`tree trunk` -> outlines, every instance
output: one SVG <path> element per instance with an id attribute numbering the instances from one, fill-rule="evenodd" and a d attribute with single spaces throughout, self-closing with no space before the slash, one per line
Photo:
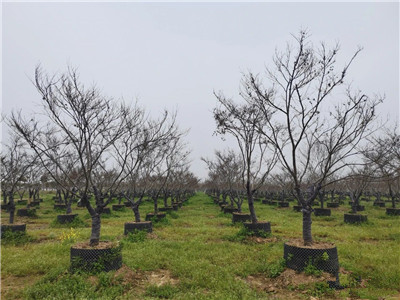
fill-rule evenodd
<path id="1" fill-rule="evenodd" d="M 312 211 L 311 207 L 308 205 L 307 204 L 304 208 L 304 205 L 302 209 L 303 217 L 303 237 L 304 245 L 312 245 L 313 241 L 312 238 L 312 234 L 311 229 L 312 221 L 311 217 Z"/>
<path id="2" fill-rule="evenodd" d="M 72 209 L 71 205 L 72 203 L 72 199 L 69 199 L 69 202 L 68 200 L 66 206 L 67 204 L 66 213 L 67 214 L 68 214 L 72 213 Z"/>
<path id="3" fill-rule="evenodd" d="M 320 204 L 321 204 L 320 206 L 323 210 L 324 206 L 324 197 L 325 193 L 323 192 L 322 191 L 319 195 Z"/>
<path id="4" fill-rule="evenodd" d="M 29 188 L 28 190 L 29 200 L 31 200 L 33 195 L 33 189 Z"/>
<path id="5" fill-rule="evenodd" d="M 357 192 L 355 193 L 350 195 L 352 198 L 352 211 L 355 215 L 357 212 L 357 208 L 359 205 L 359 200 L 361 196 L 362 192 Z"/>
<path id="6" fill-rule="evenodd" d="M 139 205 L 134 205 L 133 204 L 132 209 L 134 213 L 135 218 L 135 222 L 139 222 L 141 221 L 140 216 L 139 209 Z"/>
<path id="7" fill-rule="evenodd" d="M 82 197 L 81 198 L 82 203 L 85 205 L 91 217 L 92 221 L 91 227 L 90 246 L 95 246 L 99 244 L 100 237 L 101 221 L 101 214 L 100 214 L 102 207 L 101 207 L 97 205 L 96 210 L 92 207 L 89 201 L 87 193 L 83 193 Z M 100 202 L 100 197 L 95 188 L 95 192 L 96 204 Z"/>
<path id="8" fill-rule="evenodd" d="M 234 206 L 234 200 L 229 194 L 230 202 L 230 204 L 233 208 Z M 227 194 L 226 198 L 228 196 Z M 239 205 L 238 208 L 239 210 Z"/>
<path id="9" fill-rule="evenodd" d="M 156 196 L 154 199 L 153 197 L 154 207 L 154 211 L 155 217 L 158 213 L 158 200 Z"/>
<path id="10" fill-rule="evenodd" d="M 312 245 L 313 241 L 311 227 L 312 229 L 312 221 L 311 217 L 313 209 L 312 210 L 311 203 L 316 199 L 318 192 L 319 194 L 320 187 L 318 187 L 312 191 L 310 193 L 308 197 L 307 196 L 307 201 L 305 200 L 302 192 L 299 186 L 295 186 L 295 192 L 300 203 L 302 207 L 303 220 L 302 224 L 303 238 L 304 245 Z"/>
<path id="11" fill-rule="evenodd" d="M 99 244 L 100 235 L 101 223 L 101 218 L 99 213 L 95 212 L 92 216 L 91 214 L 92 222 L 91 227 L 90 246 L 95 246 Z"/>
<path id="12" fill-rule="evenodd" d="M 242 204 L 239 198 L 237 203 L 238 213 L 241 213 L 242 211 Z"/>
<path id="13" fill-rule="evenodd" d="M 14 223 L 15 209 L 15 205 L 13 197 L 13 193 L 11 192 L 10 191 L 9 200 L 8 208 L 9 210 L 9 224 L 13 224 Z"/>
<path id="14" fill-rule="evenodd" d="M 392 204 L 392 208 L 395 208 L 395 201 L 396 197 L 394 193 L 393 192 L 392 188 L 389 186 L 389 192 L 391 199 Z"/>
<path id="15" fill-rule="evenodd" d="M 7 191 L 5 190 L 3 190 L 3 203 L 6 204 L 7 204 Z"/>
<path id="16" fill-rule="evenodd" d="M 251 222 L 254 224 L 258 222 L 255 212 L 254 205 L 253 197 L 252 192 L 250 187 L 250 183 L 249 180 L 246 184 L 246 188 L 248 201 L 248 205 L 250 213 L 251 218 Z"/>
<path id="17" fill-rule="evenodd" d="M 165 191 L 163 199 L 164 205 L 164 207 L 167 207 L 168 205 L 167 201 L 168 197 L 168 193 L 166 192 Z"/>
<path id="18" fill-rule="evenodd" d="M 357 212 L 357 203 L 355 199 L 352 199 L 352 208 L 351 206 L 352 210 L 352 213 L 356 214 Z"/>

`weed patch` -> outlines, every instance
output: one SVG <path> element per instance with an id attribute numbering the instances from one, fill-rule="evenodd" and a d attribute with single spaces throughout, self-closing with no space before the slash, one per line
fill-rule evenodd
<path id="1" fill-rule="evenodd" d="M 2 245 L 6 245 L 17 246 L 23 245 L 34 241 L 34 238 L 25 232 L 18 231 L 14 232 L 10 230 L 7 230 L 2 233 L 3 237 L 2 235 L 1 241 Z"/>
<path id="2" fill-rule="evenodd" d="M 178 289 L 171 285 L 167 284 L 165 285 L 158 286 L 156 285 L 152 285 L 147 288 L 145 294 L 146 296 L 164 299 L 172 299 L 176 293 L 177 293 Z"/>
<path id="3" fill-rule="evenodd" d="M 304 269 L 304 273 L 307 275 L 310 275 L 318 277 L 322 275 L 322 271 L 317 268 L 312 262 L 312 259 L 310 258 L 308 263 Z"/>
<path id="4" fill-rule="evenodd" d="M 136 228 L 133 232 L 129 232 L 124 238 L 125 243 L 126 242 L 133 243 L 144 242 L 147 238 L 147 231 L 143 230 L 136 230 Z"/>
<path id="5" fill-rule="evenodd" d="M 323 298 L 327 297 L 328 296 L 333 296 L 335 291 L 328 286 L 330 285 L 326 282 L 316 282 L 310 289 L 308 292 L 309 295 L 314 297 Z"/>
<path id="6" fill-rule="evenodd" d="M 150 219 L 153 225 L 153 227 L 158 228 L 156 227 L 161 227 L 165 226 L 170 225 L 170 222 L 167 217 L 161 218 L 154 217 Z"/>
<path id="7" fill-rule="evenodd" d="M 282 258 L 277 261 L 268 265 L 266 270 L 268 277 L 272 278 L 276 278 L 277 277 L 285 270 L 286 266 L 286 261 Z"/>
<path id="8" fill-rule="evenodd" d="M 89 227 L 89 225 L 78 216 L 79 217 L 75 217 L 72 222 L 66 223 L 60 223 L 56 217 L 50 224 L 50 227 L 53 228 L 82 228 Z"/>
<path id="9" fill-rule="evenodd" d="M 239 231 L 234 235 L 230 236 L 226 236 L 225 239 L 232 242 L 249 242 L 253 241 L 249 238 L 256 236 L 262 238 L 267 238 L 271 236 L 271 234 L 267 232 L 263 231 L 253 231 L 246 228 L 242 225 Z"/>

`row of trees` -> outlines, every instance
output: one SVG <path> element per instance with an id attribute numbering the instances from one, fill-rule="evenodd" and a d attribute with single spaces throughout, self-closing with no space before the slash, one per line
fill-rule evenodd
<path id="1" fill-rule="evenodd" d="M 15 139 L 20 144 L 9 147 L 7 153 L 2 154 L 2 168 L 16 168 L 3 177 L 7 184 L 8 195 L 13 195 L 17 185 L 26 174 L 27 169 L 38 162 L 55 184 L 60 196 L 62 194 L 70 212 L 72 200 L 78 198 L 83 206 L 87 208 L 92 220 L 90 243 L 93 247 L 100 242 L 101 215 L 104 209 L 115 195 L 123 196 L 130 202 L 137 221 L 140 221 L 139 208 L 145 194 L 152 198 L 157 212 L 157 200 L 163 193 L 182 193 L 184 184 L 189 183 L 193 186 L 198 181 L 188 169 L 188 151 L 183 139 L 185 132 L 179 129 L 176 120 L 176 114 L 165 111 L 159 119 L 151 119 L 139 105 L 128 105 L 103 96 L 95 86 L 86 88 L 80 81 L 76 70 L 71 68 L 64 74 L 51 76 L 44 73 L 41 67 L 36 67 L 34 84 L 41 97 L 43 110 L 40 119 L 27 117 L 15 112 L 8 118 L 8 124 L 12 128 Z M 95 201 L 89 201 L 93 195 Z M 16 155 L 24 157 L 12 157 Z"/>
<path id="2" fill-rule="evenodd" d="M 357 49 L 354 54 L 342 68 L 337 69 L 338 45 L 329 48 L 324 42 L 316 48 L 310 41 L 308 31 L 301 31 L 294 39 L 295 45 L 289 44 L 284 52 L 276 52 L 273 58 L 273 68 L 266 68 L 266 79 L 250 72 L 243 76 L 239 94 L 242 100 L 238 102 L 224 96 L 222 92 L 215 93 L 218 105 L 213 111 L 217 135 L 233 137 L 238 147 L 238 154 L 232 151 L 224 152 L 217 152 L 215 160 L 206 159 L 210 172 L 210 181 L 217 182 L 222 179 L 229 190 L 235 190 L 239 187 L 245 189 L 252 222 L 257 223 L 253 201 L 254 193 L 262 187 L 269 175 L 280 176 L 289 180 L 292 192 L 302 208 L 303 220 L 303 239 L 305 245 L 312 245 L 311 223 L 312 203 L 322 191 L 346 176 L 351 176 L 354 180 L 364 173 L 373 174 L 389 184 L 389 191 L 399 176 L 399 160 L 392 159 L 399 153 L 399 135 L 395 133 L 378 138 L 373 138 L 379 127 L 376 121 L 376 108 L 385 98 L 380 96 L 369 97 L 360 91 L 354 91 L 346 81 L 349 68 L 362 49 Z M 365 148 L 366 142 L 374 140 L 373 147 Z M 239 194 L 231 192 L 233 200 Z M 369 161 L 369 169 L 364 165 Z"/>

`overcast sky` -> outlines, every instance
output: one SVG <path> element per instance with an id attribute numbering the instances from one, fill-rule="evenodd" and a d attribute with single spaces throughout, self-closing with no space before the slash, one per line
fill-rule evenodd
<path id="1" fill-rule="evenodd" d="M 2 12 L 2 112 L 8 115 L 12 109 L 22 109 L 24 113 L 29 114 L 35 111 L 40 98 L 30 81 L 33 76 L 35 66 L 40 63 L 45 71 L 52 73 L 65 71 L 68 64 L 78 68 L 82 81 L 88 85 L 95 82 L 105 95 L 118 99 L 122 98 L 127 102 L 136 100 L 156 117 L 163 109 L 178 110 L 178 121 L 182 129 L 190 129 L 187 140 L 192 150 L 192 171 L 203 179 L 207 174 L 205 164 L 199 160 L 201 156 L 213 157 L 214 149 L 223 149 L 227 146 L 218 137 L 213 136 L 215 125 L 211 112 L 216 103 L 212 90 L 221 90 L 228 96 L 237 97 L 241 73 L 250 70 L 262 73 L 265 65 L 270 66 L 275 49 L 284 49 L 288 40 L 302 28 L 309 28 L 314 44 L 324 41 L 331 45 L 340 41 L 342 65 L 354 52 L 359 44 L 364 48 L 353 65 L 348 78 L 353 81 L 353 87 L 358 88 L 370 95 L 377 93 L 386 95 L 386 100 L 378 113 L 398 121 L 399 109 L 399 3 L 387 3 L 231 3 L 45 3 L 3 3 Z M 3 138 L 7 137 L 3 126 Z"/>

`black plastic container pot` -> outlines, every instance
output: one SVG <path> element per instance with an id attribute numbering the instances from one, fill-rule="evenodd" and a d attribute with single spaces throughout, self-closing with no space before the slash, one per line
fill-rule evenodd
<path id="1" fill-rule="evenodd" d="M 335 202 L 328 202 L 327 205 L 328 208 L 338 208 L 339 207 L 339 203 Z"/>
<path id="2" fill-rule="evenodd" d="M 385 207 L 385 202 L 381 201 L 379 202 L 375 202 L 374 201 L 373 206 L 384 207 Z"/>
<path id="3" fill-rule="evenodd" d="M 224 207 L 223 211 L 225 214 L 230 213 L 232 214 L 233 213 L 238 211 L 238 209 L 234 207 L 228 206 L 226 207 Z"/>
<path id="4" fill-rule="evenodd" d="M 23 208 L 17 210 L 17 216 L 22 217 L 26 217 L 35 216 L 35 209 Z"/>
<path id="5" fill-rule="evenodd" d="M 289 206 L 289 202 L 278 202 L 278 207 L 284 208 L 288 208 Z"/>
<path id="6" fill-rule="evenodd" d="M 367 217 L 366 215 L 354 214 L 344 214 L 344 222 L 346 223 L 355 224 L 360 223 L 367 222 Z"/>
<path id="7" fill-rule="evenodd" d="M 121 205 L 117 204 L 116 205 L 112 205 L 112 210 L 115 211 L 122 211 L 124 210 L 126 206 L 125 205 Z"/>
<path id="8" fill-rule="evenodd" d="M 166 212 L 174 210 L 173 209 L 173 207 L 160 207 L 158 210 L 162 212 Z"/>
<path id="9" fill-rule="evenodd" d="M 111 214 L 111 211 L 109 207 L 105 207 L 107 208 L 103 208 L 102 214 Z"/>
<path id="10" fill-rule="evenodd" d="M 263 204 L 269 204 L 269 200 L 265 200 L 265 199 L 260 202 Z"/>
<path id="11" fill-rule="evenodd" d="M 386 214 L 389 215 L 399 216 L 400 214 L 400 208 L 386 208 Z"/>
<path id="12" fill-rule="evenodd" d="M 108 242 L 100 242 L 99 246 L 100 245 L 106 245 L 103 247 L 97 247 L 95 248 L 84 246 L 80 244 L 71 247 L 70 252 L 70 258 L 71 266 L 70 268 L 72 272 L 78 271 L 95 272 L 99 272 L 103 271 L 107 272 L 113 270 L 118 270 L 122 265 L 122 257 L 121 246 L 112 245 Z"/>
<path id="13" fill-rule="evenodd" d="M 166 218 L 166 214 L 164 213 L 159 213 L 156 215 L 153 213 L 148 213 L 146 216 L 145 220 L 147 221 L 151 221 L 152 218 L 156 217 L 157 219 L 158 220 L 162 220 L 160 219 Z"/>
<path id="14" fill-rule="evenodd" d="M 232 215 L 232 222 L 235 223 L 242 223 L 251 221 L 251 217 L 250 214 L 235 212 L 233 212 Z"/>
<path id="15" fill-rule="evenodd" d="M 258 221 L 260 222 L 254 223 L 247 222 L 243 223 L 244 227 L 248 230 L 254 232 L 254 236 L 261 235 L 261 233 L 271 233 L 271 227 L 270 222 L 264 222 Z"/>
<path id="16" fill-rule="evenodd" d="M 365 211 L 365 206 L 361 205 L 357 205 L 356 207 L 356 211 Z"/>
<path id="17" fill-rule="evenodd" d="M 302 208 L 302 206 L 296 205 L 294 207 L 293 205 L 293 210 L 297 212 L 301 212 Z"/>
<path id="18" fill-rule="evenodd" d="M 4 232 L 8 231 L 15 232 L 26 232 L 26 224 L 2 224 L 1 227 L 1 237 L 3 237 Z"/>
<path id="19" fill-rule="evenodd" d="M 327 208 L 315 208 L 314 211 L 314 215 L 317 216 L 331 216 L 331 209 Z"/>
<path id="20" fill-rule="evenodd" d="M 40 202 L 38 201 L 33 201 L 29 204 L 27 205 L 30 207 L 39 207 L 40 206 Z"/>
<path id="21" fill-rule="evenodd" d="M 319 248 L 316 246 L 312 247 L 302 246 L 293 245 L 289 243 L 284 243 L 284 258 L 286 262 L 286 266 L 291 269 L 298 271 L 303 271 L 307 266 L 311 264 L 318 269 L 335 275 L 339 272 L 339 264 L 337 250 L 336 246 L 326 246 Z"/>
<path id="22" fill-rule="evenodd" d="M 150 221 L 145 221 L 141 222 L 128 222 L 124 224 L 124 235 L 126 235 L 131 232 L 138 231 L 146 231 L 150 233 L 152 232 L 152 222 Z"/>
<path id="23" fill-rule="evenodd" d="M 28 201 L 26 200 L 17 200 L 17 205 L 27 205 Z"/>
<path id="24" fill-rule="evenodd" d="M 65 224 L 73 222 L 73 220 L 79 215 L 77 214 L 63 214 L 61 215 L 57 215 L 57 221 L 62 224 Z"/>

